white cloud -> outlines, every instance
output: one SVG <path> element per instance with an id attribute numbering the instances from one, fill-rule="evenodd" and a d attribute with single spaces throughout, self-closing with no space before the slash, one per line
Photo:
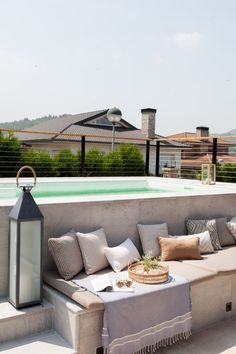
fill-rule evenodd
<path id="1" fill-rule="evenodd" d="M 188 48 L 186 47 L 193 48 L 197 48 L 200 44 L 201 35 L 197 32 L 176 32 L 173 37 L 173 42 L 174 40 L 175 45 L 181 48 Z"/>

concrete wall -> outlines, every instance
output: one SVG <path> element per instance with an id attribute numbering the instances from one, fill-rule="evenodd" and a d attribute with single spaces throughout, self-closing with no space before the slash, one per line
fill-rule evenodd
<path id="1" fill-rule="evenodd" d="M 236 216 L 236 195 L 206 195 L 204 196 L 192 196 L 139 199 L 93 202 L 83 202 L 63 204 L 55 204 L 41 205 L 40 208 L 45 218 L 44 243 L 44 269 L 52 269 L 55 267 L 48 250 L 47 241 L 49 237 L 58 237 L 67 231 L 72 228 L 84 232 L 91 231 L 99 227 L 103 227 L 107 236 L 109 245 L 113 246 L 117 245 L 129 236 L 140 249 L 140 243 L 137 230 L 136 223 L 157 223 L 167 221 L 170 234 L 185 234 L 185 220 L 189 218 L 206 218 L 224 216 Z M 0 297 L 6 296 L 8 287 L 8 215 L 11 208 L 7 207 L 0 207 Z"/>

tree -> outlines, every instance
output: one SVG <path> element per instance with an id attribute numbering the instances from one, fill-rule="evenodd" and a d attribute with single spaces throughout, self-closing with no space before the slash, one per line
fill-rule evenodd
<path id="1" fill-rule="evenodd" d="M 22 152 L 20 143 L 16 137 L 11 133 L 6 134 L 5 136 L 0 130 L 0 177 L 15 177 L 17 173 L 17 172 L 21 166 Z"/>

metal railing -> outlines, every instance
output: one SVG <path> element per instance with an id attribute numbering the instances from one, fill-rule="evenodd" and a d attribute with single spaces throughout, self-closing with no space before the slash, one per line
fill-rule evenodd
<path id="1" fill-rule="evenodd" d="M 195 179 L 201 179 L 201 165 L 208 163 L 216 164 L 216 180 L 227 182 L 236 182 L 236 137 L 228 136 L 219 136 L 184 138 L 174 138 L 170 139 L 164 138 L 149 139 L 125 135 L 126 136 L 116 136 L 114 153 L 112 150 L 112 137 L 106 130 L 100 135 L 71 134 L 58 132 L 27 131 L 0 129 L 0 177 L 13 177 L 21 166 L 26 164 L 33 166 L 38 176 L 134 176 L 151 175 L 156 176 Z"/>

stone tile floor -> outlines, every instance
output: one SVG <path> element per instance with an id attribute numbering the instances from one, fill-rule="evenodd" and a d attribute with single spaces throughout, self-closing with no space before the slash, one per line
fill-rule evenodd
<path id="1" fill-rule="evenodd" d="M 192 336 L 189 340 L 177 343 L 172 347 L 167 348 L 159 350 L 155 353 L 162 354 L 236 354 L 236 318 L 223 321 L 204 330 L 194 334 Z"/>

